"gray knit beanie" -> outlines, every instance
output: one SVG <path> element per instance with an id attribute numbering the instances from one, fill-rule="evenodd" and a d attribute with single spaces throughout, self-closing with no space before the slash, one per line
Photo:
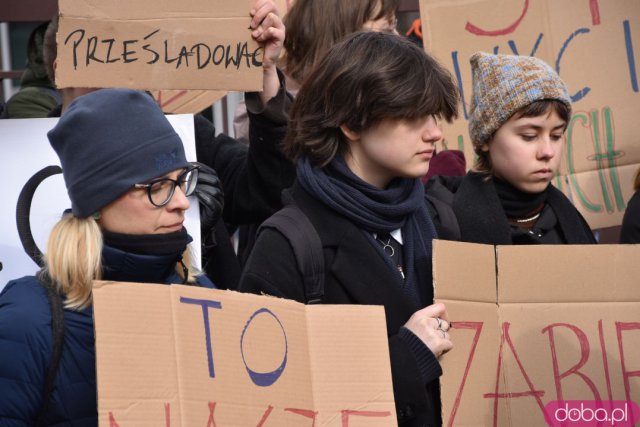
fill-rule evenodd
<path id="1" fill-rule="evenodd" d="M 152 97 L 143 92 L 127 89 L 102 89 L 82 96 L 73 101 L 57 124 L 48 134 L 49 141 L 60 158 L 64 178 L 74 215 L 81 218 L 88 217 L 124 194 L 135 184 L 144 182 L 172 171 L 189 166 L 181 140 Z"/>
<path id="2" fill-rule="evenodd" d="M 535 57 L 507 55 L 494 55 L 482 52 L 476 52 L 470 59 L 472 71 L 472 86 L 473 90 L 469 118 L 469 133 L 475 152 L 479 153 L 481 146 L 489 141 L 490 137 L 516 112 L 535 101 L 544 100 L 557 100 L 565 103 L 571 110 L 571 102 L 567 87 L 554 70 L 545 62 Z"/>

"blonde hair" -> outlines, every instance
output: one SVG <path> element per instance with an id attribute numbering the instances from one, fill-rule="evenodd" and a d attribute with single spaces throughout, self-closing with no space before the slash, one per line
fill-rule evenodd
<path id="1" fill-rule="evenodd" d="M 67 213 L 54 227 L 50 233 L 44 260 L 45 264 L 44 271 L 48 275 L 59 291 L 66 296 L 65 307 L 71 309 L 81 310 L 92 304 L 92 286 L 94 280 L 102 280 L 102 254 L 103 242 L 102 233 L 98 224 L 93 217 L 79 218 Z M 199 271 L 191 265 L 193 257 L 188 246 L 183 255 L 183 262 L 188 268 L 187 282 L 194 282 Z M 176 273 L 184 280 L 184 272 L 181 265 L 177 262 Z"/>

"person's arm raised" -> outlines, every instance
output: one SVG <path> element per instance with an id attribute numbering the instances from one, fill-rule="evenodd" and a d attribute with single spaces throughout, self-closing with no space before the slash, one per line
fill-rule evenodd
<path id="1" fill-rule="evenodd" d="M 250 12 L 252 18 L 251 23 L 252 37 L 257 41 L 263 44 L 264 48 L 263 61 L 263 90 L 259 94 L 262 104 L 266 105 L 269 100 L 277 95 L 280 85 L 276 69 L 276 65 L 281 53 L 285 36 L 285 28 L 280 17 L 276 6 L 273 0 L 257 0 Z"/>

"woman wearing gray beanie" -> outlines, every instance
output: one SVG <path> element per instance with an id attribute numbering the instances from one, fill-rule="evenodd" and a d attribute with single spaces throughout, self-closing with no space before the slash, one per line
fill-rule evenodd
<path id="1" fill-rule="evenodd" d="M 102 89 L 77 98 L 57 124 L 48 134 L 51 145 L 59 156 L 72 209 L 53 228 L 49 237 L 43 268 L 36 277 L 28 276 L 9 282 L 0 296 L 0 420 L 13 419 L 21 425 L 60 425 L 64 424 L 97 425 L 94 340 L 92 309 L 92 285 L 94 280 L 105 280 L 152 283 L 187 283 L 213 288 L 213 283 L 191 265 L 188 247 L 191 238 L 183 226 L 185 212 L 189 206 L 188 196 L 194 191 L 199 171 L 186 160 L 182 141 L 153 99 L 143 92 L 126 89 Z M 63 322 L 63 344 L 54 381 L 45 387 L 56 348 L 61 348 L 52 334 L 52 324 Z M 57 312 L 49 297 L 52 293 L 65 307 Z"/>
<path id="2" fill-rule="evenodd" d="M 566 131 L 571 115 L 571 100 L 566 86 L 554 70 L 541 60 L 533 57 L 506 55 L 494 55 L 480 52 L 473 55 L 471 59 L 473 90 L 469 122 L 469 133 L 477 157 L 473 169 L 463 177 L 434 177 L 427 185 L 427 199 L 430 203 L 430 210 L 440 238 L 460 241 L 491 244 L 585 244 L 596 243 L 593 234 L 582 216 L 567 198 L 550 183 L 559 169 Z"/>
<path id="3" fill-rule="evenodd" d="M 47 135 L 60 160 L 72 209 L 53 227 L 49 237 L 43 268 L 36 276 L 28 276 L 9 282 L 0 294 L 0 425 L 98 426 L 92 292 L 93 280 L 166 284 L 187 284 L 212 288 L 214 284 L 192 265 L 188 246 L 192 239 L 183 225 L 189 202 L 187 197 L 195 191 L 199 170 L 186 160 L 183 143 L 152 97 L 143 92 L 126 89 L 102 89 L 80 96 L 71 103 L 58 123 Z M 278 17 L 264 8 L 262 26 L 251 33 L 257 40 L 281 46 L 284 31 Z M 278 78 L 273 68 L 271 86 L 278 92 Z"/>

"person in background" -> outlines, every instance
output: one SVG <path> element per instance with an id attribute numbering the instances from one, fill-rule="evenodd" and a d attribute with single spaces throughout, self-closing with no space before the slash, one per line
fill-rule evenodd
<path id="1" fill-rule="evenodd" d="M 311 70 L 333 45 L 352 33 L 363 30 L 384 31 L 398 34 L 396 28 L 397 21 L 396 16 L 399 0 L 305 0 L 294 2 L 284 18 L 284 23 L 287 33 L 284 43 L 284 55 L 281 65 L 286 78 L 287 90 L 295 97 L 300 85 Z M 244 103 L 240 103 L 236 109 L 234 121 L 235 138 L 243 142 L 248 142 L 248 125 Z"/>
<path id="2" fill-rule="evenodd" d="M 38 425 L 97 425 L 96 377 L 92 307 L 92 286 L 94 280 L 122 281 L 162 284 L 185 283 L 212 288 L 212 282 L 195 268 L 188 246 L 191 239 L 183 224 L 189 204 L 187 197 L 194 192 L 199 170 L 186 160 L 182 141 L 153 99 L 143 92 L 126 89 L 102 89 L 80 97 L 69 105 L 65 114 L 47 136 L 59 158 L 72 207 L 51 230 L 44 260 L 44 268 L 36 275 L 10 281 L 0 295 L 0 425 Z M 63 339 L 57 345 L 51 329 L 54 322 L 63 322 Z M 53 309 L 47 294 L 55 296 L 65 308 L 60 314 Z M 53 348 L 61 348 L 62 352 L 56 367 Z M 54 380 L 46 383 L 53 363 Z"/>
<path id="3" fill-rule="evenodd" d="M 263 61 L 263 91 L 246 94 L 250 125 L 250 142 L 248 146 L 224 134 L 217 134 L 214 125 L 200 114 L 194 115 L 194 123 L 197 161 L 206 166 L 201 168 L 199 190 L 207 183 L 215 183 L 198 192 L 201 209 L 202 265 L 204 270 L 220 288 L 236 289 L 240 276 L 240 264 L 231 244 L 227 227 L 234 228 L 241 224 L 259 223 L 282 207 L 281 191 L 292 184 L 295 176 L 295 167 L 283 155 L 276 143 L 282 140 L 287 128 L 288 111 L 292 101 L 287 93 L 283 75 L 276 68 L 276 62 L 280 55 L 285 35 L 285 30 L 273 0 L 255 0 L 251 23 L 254 38 L 265 46 Z M 45 38 L 44 58 L 52 77 L 55 73 L 57 54 L 55 40 L 58 27 L 57 16 L 48 28 Z M 61 88 L 62 103 L 50 113 L 50 117 L 59 117 L 75 98 L 96 89 L 80 88 Z M 222 203 L 222 221 L 213 215 Z M 201 197 L 207 190 L 214 196 L 206 199 Z"/>
<path id="4" fill-rule="evenodd" d="M 37 26 L 30 35 L 27 48 L 27 65 L 20 82 L 20 90 L 7 101 L 2 118 L 46 118 L 51 109 L 62 101 L 49 76 L 43 58 L 43 40 L 49 21 Z"/>
<path id="5" fill-rule="evenodd" d="M 626 244 L 635 243 L 640 243 L 640 168 L 635 175 L 633 187 L 635 191 L 628 203 L 623 218 L 622 226 L 620 232 L 620 243 Z"/>
<path id="6" fill-rule="evenodd" d="M 425 183 L 429 181 L 433 176 L 463 176 L 466 172 L 466 160 L 463 151 L 450 149 L 437 152 L 435 152 L 430 162 L 429 170 L 425 176 L 421 178 L 422 182 Z"/>
<path id="7" fill-rule="evenodd" d="M 457 89 L 451 75 L 431 57 L 408 40 L 393 34 L 367 31 L 353 34 L 332 47 L 304 81 L 292 108 L 289 130 L 284 143 L 286 153 L 297 163 L 297 180 L 290 192 L 291 199 L 308 218 L 321 240 L 324 259 L 324 294 L 322 304 L 376 304 L 385 308 L 394 393 L 399 426 L 440 425 L 441 421 L 438 379 L 442 372 L 438 358 L 453 346 L 449 336 L 446 310 L 443 304 L 434 304 L 431 265 L 432 240 L 436 235 L 424 199 L 424 190 L 419 178 L 427 173 L 435 144 L 442 136 L 437 120 L 452 120 L 457 114 Z M 293 250 L 286 238 L 276 229 L 265 229 L 259 235 L 243 272 L 239 289 L 246 292 L 263 293 L 305 302 L 305 288 Z"/>
<path id="8" fill-rule="evenodd" d="M 469 119 L 469 134 L 477 157 L 473 169 L 463 177 L 433 177 L 426 186 L 426 194 L 439 237 L 444 239 L 489 244 L 590 244 L 597 242 L 583 217 L 563 194 L 550 183 L 558 171 L 565 139 L 565 132 L 571 116 L 571 103 L 567 87 L 554 70 L 541 60 L 533 57 L 508 55 L 495 55 L 479 52 L 471 57 L 473 91 Z"/>

